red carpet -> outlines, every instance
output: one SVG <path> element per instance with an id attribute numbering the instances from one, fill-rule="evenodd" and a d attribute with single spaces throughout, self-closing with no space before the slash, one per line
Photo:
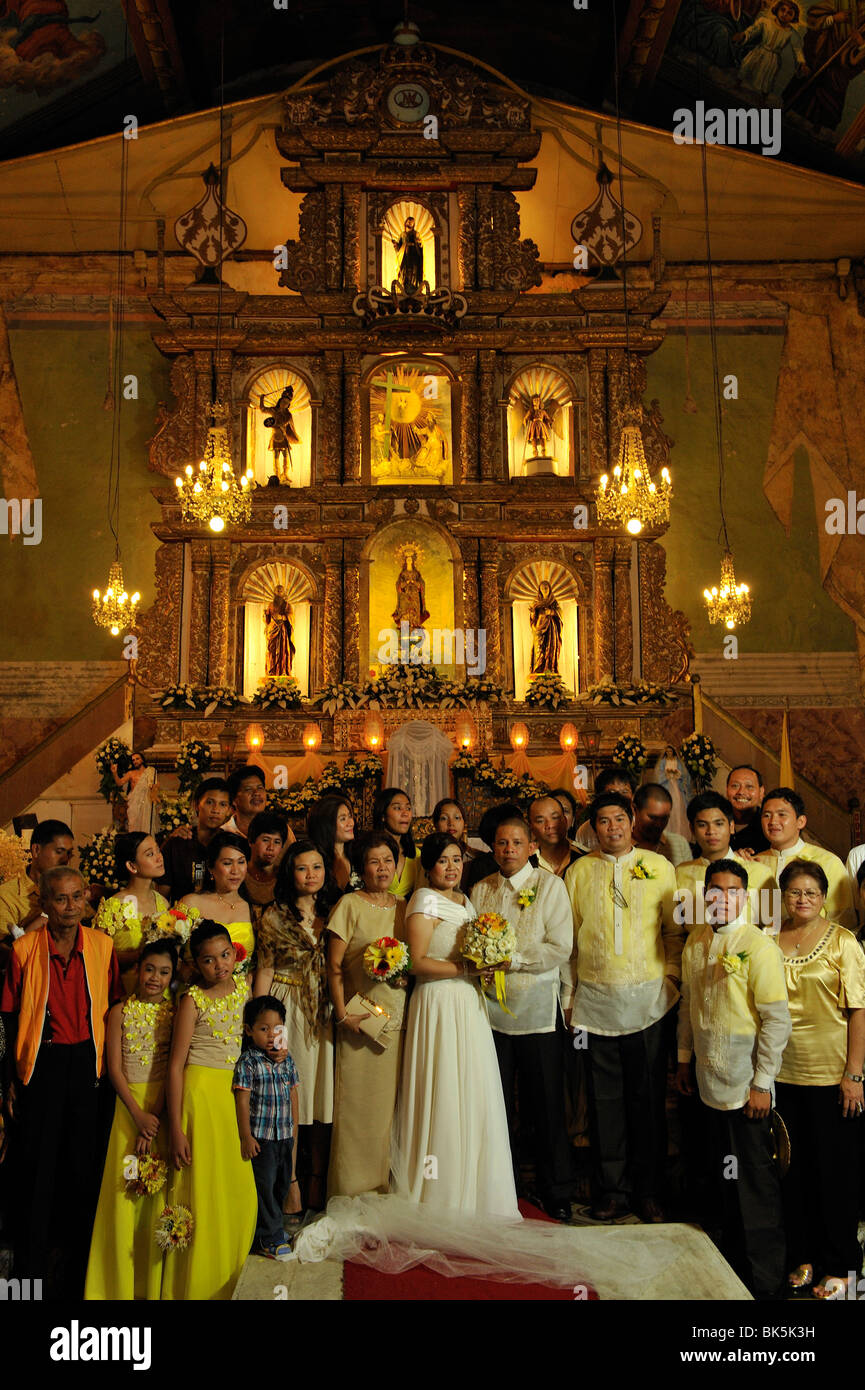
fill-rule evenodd
<path id="1" fill-rule="evenodd" d="M 521 1284 L 474 1278 L 448 1278 L 419 1265 L 398 1276 L 383 1274 L 364 1265 L 346 1262 L 344 1266 L 344 1301 L 573 1301 L 572 1290 L 537 1284 Z M 520 1211 L 525 1218 L 546 1221 L 551 1220 L 541 1210 L 523 1201 L 519 1202 Z M 597 1300 L 597 1295 L 592 1289 L 588 1295 L 591 1300 Z"/>

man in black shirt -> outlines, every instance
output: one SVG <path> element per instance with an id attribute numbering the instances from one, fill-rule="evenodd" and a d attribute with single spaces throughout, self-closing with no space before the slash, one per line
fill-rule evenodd
<path id="1" fill-rule="evenodd" d="M 770 848 L 761 827 L 761 808 L 765 792 L 762 775 L 751 765 L 740 765 L 731 769 L 727 779 L 726 794 L 733 807 L 734 817 L 734 833 L 731 837 L 730 846 L 735 852 L 750 851 L 755 855 Z"/>
<path id="2" fill-rule="evenodd" d="M 174 904 L 187 893 L 203 891 L 207 875 L 206 860 L 206 847 L 230 814 L 230 799 L 228 783 L 221 778 L 209 777 L 200 783 L 192 797 L 196 817 L 195 826 L 182 826 L 175 830 L 162 847 L 165 874 L 159 888 Z"/>

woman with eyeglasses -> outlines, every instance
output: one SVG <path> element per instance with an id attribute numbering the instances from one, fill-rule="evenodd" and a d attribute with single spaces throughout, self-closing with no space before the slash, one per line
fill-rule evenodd
<path id="1" fill-rule="evenodd" d="M 783 1184 L 790 1290 L 809 1290 L 814 1298 L 829 1300 L 848 1298 L 848 1283 L 861 1273 L 862 1253 L 857 1240 L 863 1112 L 863 1066 L 865 1062 L 865 959 L 854 934 L 821 915 L 829 883 L 821 865 L 800 858 L 786 865 L 779 880 L 783 901 L 783 922 L 777 939 L 784 957 L 792 1030 L 777 1078 L 776 1104 L 790 1134 L 791 1164 Z"/>

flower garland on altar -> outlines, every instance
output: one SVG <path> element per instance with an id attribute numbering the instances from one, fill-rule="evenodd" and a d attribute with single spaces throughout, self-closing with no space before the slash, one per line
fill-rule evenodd
<path id="1" fill-rule="evenodd" d="M 527 774 L 519 776 L 510 769 L 503 766 L 498 768 L 486 757 L 478 758 L 468 752 L 460 752 L 450 765 L 452 772 L 466 774 L 472 783 L 489 791 L 526 804 L 549 791 L 549 786 Z"/>
<path id="2" fill-rule="evenodd" d="M 212 752 L 209 744 L 199 739 L 190 739 L 181 743 L 175 762 L 175 770 L 177 774 L 181 793 L 190 792 L 205 776 L 212 765 Z"/>
<path id="3" fill-rule="evenodd" d="M 350 682 L 331 683 L 323 688 L 310 703 L 330 716 L 343 709 L 422 708 L 436 706 L 443 708 L 466 707 L 482 702 L 499 703 L 505 695 L 501 687 L 487 677 L 469 677 L 464 683 L 440 676 L 434 667 L 418 664 L 394 664 L 385 667 L 361 685 Z"/>
<path id="4" fill-rule="evenodd" d="M 382 761 L 377 755 L 371 754 L 350 754 L 342 768 L 334 761 L 328 762 L 319 778 L 308 777 L 305 782 L 289 789 L 273 789 L 268 794 L 267 810 L 284 815 L 304 815 L 309 807 L 323 796 L 331 792 L 344 792 L 350 789 L 358 789 L 366 782 L 381 778 L 383 771 Z"/>
<path id="5" fill-rule="evenodd" d="M 555 710 L 568 703 L 573 699 L 572 694 L 565 687 L 561 677 L 558 673 L 547 671 L 531 676 L 525 696 L 525 703 L 530 706 L 543 707 Z"/>
<path id="6" fill-rule="evenodd" d="M 268 676 L 259 681 L 257 689 L 250 703 L 255 707 L 260 709 L 279 708 L 284 710 L 302 707 L 302 698 L 300 688 L 296 680 L 289 676 Z"/>
<path id="7" fill-rule="evenodd" d="M 233 709 L 239 705 L 249 703 L 248 699 L 231 687 L 219 686 L 196 687 L 189 683 L 169 685 L 158 697 L 158 702 L 163 709 L 181 708 L 202 711 L 208 715 L 218 708 Z"/>
<path id="8" fill-rule="evenodd" d="M 636 684 L 617 684 L 609 674 L 603 676 L 599 682 L 576 697 L 578 702 L 616 707 L 649 704 L 670 705 L 676 703 L 676 696 L 674 692 L 661 685 L 643 679 Z"/>

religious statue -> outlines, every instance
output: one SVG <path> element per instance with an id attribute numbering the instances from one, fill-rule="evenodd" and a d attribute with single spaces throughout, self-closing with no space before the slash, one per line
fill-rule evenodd
<path id="1" fill-rule="evenodd" d="M 403 251 L 397 275 L 397 282 L 407 295 L 419 294 L 423 281 L 423 253 L 422 244 L 415 228 L 414 217 L 406 217 L 403 234 L 397 239 L 391 239 L 395 252 Z"/>
<path id="2" fill-rule="evenodd" d="M 448 445 L 447 440 L 434 414 L 430 411 L 425 418 L 417 421 L 416 430 L 423 442 L 413 461 L 413 470 L 441 481 L 446 471 L 446 462 L 448 455 Z"/>
<path id="3" fill-rule="evenodd" d="M 292 664 L 295 653 L 295 647 L 292 640 L 291 608 L 286 599 L 283 585 L 277 585 L 272 598 L 265 609 L 264 617 L 266 633 L 266 650 L 265 671 L 267 676 L 287 676 L 291 674 Z"/>
<path id="4" fill-rule="evenodd" d="M 403 564 L 396 581 L 397 606 L 392 615 L 393 620 L 398 629 L 403 622 L 408 622 L 410 631 L 421 627 L 430 615 L 425 605 L 425 582 L 417 566 L 418 556 L 417 548 L 407 545 L 398 550 L 397 554 L 403 554 Z"/>
<path id="5" fill-rule="evenodd" d="M 533 636 L 530 669 L 532 675 L 544 672 L 558 673 L 562 643 L 563 621 L 560 605 L 554 596 L 550 581 L 540 581 L 537 596 L 530 608 L 529 619 Z"/>
<path id="6" fill-rule="evenodd" d="M 553 426 L 553 419 L 546 406 L 541 403 L 541 397 L 535 393 L 531 398 L 531 406 L 524 414 L 523 425 L 526 431 L 526 448 L 532 447 L 534 457 L 547 457 L 547 445 Z"/>
<path id="7" fill-rule="evenodd" d="M 272 430 L 269 449 L 273 453 L 275 473 L 281 482 L 289 482 L 288 474 L 291 467 L 291 445 L 300 441 L 294 425 L 291 407 L 294 391 L 292 385 L 287 385 L 274 405 L 266 405 L 266 395 L 260 395 L 260 409 L 272 412 L 264 420 L 264 425 Z"/>

